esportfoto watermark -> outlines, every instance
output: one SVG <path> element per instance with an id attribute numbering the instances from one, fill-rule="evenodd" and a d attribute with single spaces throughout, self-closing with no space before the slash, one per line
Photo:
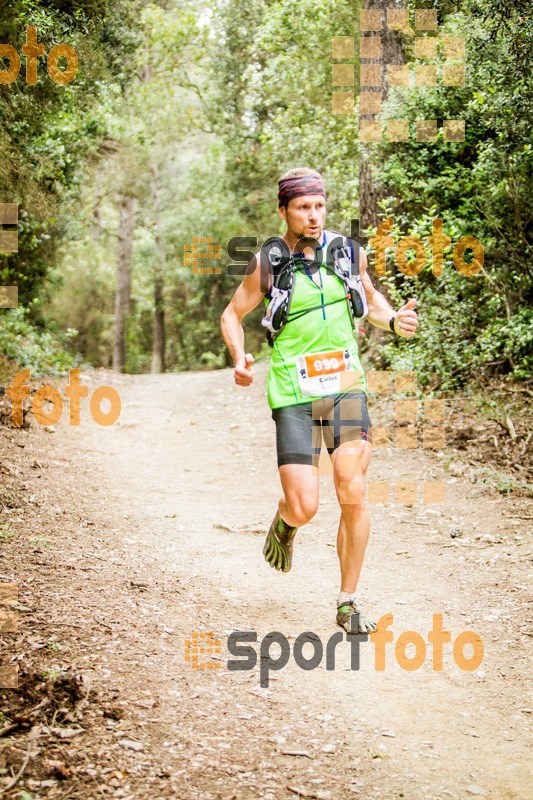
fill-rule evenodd
<path id="1" fill-rule="evenodd" d="M 345 640 L 350 646 L 351 671 L 360 670 L 360 643 L 370 641 L 374 646 L 374 667 L 376 671 L 385 671 L 387 664 L 387 644 L 393 644 L 394 634 L 390 629 L 394 620 L 393 613 L 382 615 L 377 623 L 376 631 L 369 633 L 359 633 L 359 614 L 352 614 L 350 622 L 351 633 L 335 632 L 324 644 L 316 632 L 306 631 L 296 637 L 292 650 L 292 657 L 299 668 L 305 671 L 313 671 L 323 662 L 325 652 L 325 664 L 327 672 L 335 670 L 336 646 Z M 410 630 L 400 633 L 394 645 L 394 659 L 402 669 L 410 672 L 418 670 L 426 661 L 427 645 L 431 645 L 432 670 L 438 672 L 443 671 L 444 645 L 452 642 L 452 633 L 444 628 L 442 613 L 435 613 L 426 641 L 420 633 Z M 290 642 L 284 634 L 278 631 L 269 632 L 261 641 L 259 649 L 259 681 L 262 688 L 269 687 L 270 672 L 280 671 L 288 664 L 291 654 Z M 220 669 L 221 640 L 212 632 L 195 632 L 185 643 L 185 657 L 194 669 Z M 227 638 L 227 649 L 232 658 L 228 658 L 226 666 L 229 671 L 250 671 L 256 668 L 258 661 L 258 652 L 251 645 L 258 642 L 257 631 L 233 631 Z M 465 629 L 453 639 L 452 654 L 456 665 L 460 670 L 470 672 L 478 668 L 484 660 L 484 644 L 479 634 Z M 306 644 L 312 647 L 312 655 L 306 656 L 303 651 Z M 280 648 L 277 654 L 271 654 L 271 648 L 276 645 Z M 464 654 L 467 647 L 473 649 L 470 655 Z M 414 654 L 408 654 L 407 649 L 414 646 Z M 200 657 L 208 655 L 209 661 Z"/>
<path id="2" fill-rule="evenodd" d="M 394 218 L 388 217 L 379 222 L 375 234 L 368 239 L 371 255 L 374 250 L 374 270 L 378 277 L 385 276 L 387 269 L 387 251 L 394 248 L 394 264 L 406 277 L 415 277 L 431 262 L 431 273 L 436 277 L 442 277 L 444 269 L 445 252 L 452 248 L 451 259 L 455 268 L 462 276 L 471 277 L 479 273 L 484 263 L 484 247 L 480 240 L 471 235 L 462 235 L 454 244 L 450 236 L 445 233 L 442 219 L 437 217 L 432 220 L 432 233 L 425 241 L 418 235 L 394 236 Z M 268 265 L 270 252 L 279 251 L 279 258 L 289 258 L 290 254 L 288 247 L 281 237 L 276 236 L 266 239 L 261 246 L 259 260 L 256 253 L 259 243 L 257 236 L 236 236 L 229 240 L 226 247 L 226 254 L 230 262 L 227 267 L 227 275 L 244 277 L 256 268 L 258 259 L 262 270 L 261 278 L 267 289 L 270 272 Z M 213 237 L 193 237 L 193 245 L 184 245 L 184 266 L 192 266 L 192 273 L 221 274 L 221 267 L 198 267 L 199 260 L 221 259 L 221 245 L 213 243 Z M 320 242 L 312 237 L 302 237 L 294 248 L 295 253 L 311 247 L 316 253 L 310 267 L 311 271 L 320 267 L 324 258 Z M 355 245 L 354 260 L 352 271 L 359 271 L 359 252 L 367 240 L 360 233 L 358 219 L 352 219 L 350 225 L 350 238 Z M 329 243 L 328 251 L 342 243 L 343 239 L 339 236 Z M 207 250 L 200 252 L 199 244 L 206 243 Z M 472 253 L 468 260 L 464 257 L 467 252 Z M 415 258 L 408 257 L 411 252 Z"/>
<path id="3" fill-rule="evenodd" d="M 32 396 L 30 388 L 27 384 L 31 376 L 31 370 L 26 368 L 19 371 L 14 377 L 11 383 L 6 389 L 6 396 L 12 400 L 12 424 L 16 427 L 21 427 L 23 423 L 23 402 L 25 398 L 31 398 L 31 410 L 36 421 L 43 426 L 50 426 L 56 424 L 62 417 L 64 406 L 64 401 L 58 389 L 50 385 L 41 386 Z M 102 426 L 109 426 L 114 424 L 119 418 L 121 411 L 121 401 L 118 392 L 110 386 L 102 386 L 95 389 L 90 399 L 90 411 L 93 421 Z M 89 391 L 87 387 L 80 384 L 80 370 L 76 368 L 69 371 L 69 382 L 65 388 L 65 394 L 69 400 L 69 421 L 71 426 L 78 426 L 80 422 L 80 398 L 88 397 Z M 110 405 L 107 412 L 102 411 L 101 405 L 106 399 Z M 45 403 L 51 404 L 51 410 L 44 410 Z"/>
<path id="4" fill-rule="evenodd" d="M 51 79 L 57 84 L 65 85 L 73 81 L 78 71 L 78 60 L 76 52 L 69 44 L 57 44 L 52 47 L 47 56 L 47 71 Z M 26 33 L 26 42 L 21 49 L 26 61 L 26 83 L 32 85 L 37 84 L 38 63 L 36 58 L 45 55 L 45 47 L 37 41 L 37 30 L 35 26 L 28 26 Z M 13 83 L 19 76 L 21 65 L 20 57 L 16 49 L 10 44 L 0 44 L 0 66 L 2 66 L 2 59 L 6 58 L 10 66 L 0 70 L 0 85 L 7 85 Z M 65 69 L 60 69 L 58 64 L 61 59 L 65 59 L 66 63 Z"/>

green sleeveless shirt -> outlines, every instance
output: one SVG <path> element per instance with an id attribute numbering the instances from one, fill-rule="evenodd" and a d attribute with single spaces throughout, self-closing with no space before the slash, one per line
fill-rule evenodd
<path id="1" fill-rule="evenodd" d="M 272 409 L 311 402 L 327 394 L 336 394 L 348 391 L 361 391 L 366 393 L 367 388 L 355 338 L 343 282 L 329 270 L 321 266 L 312 278 L 307 274 L 301 261 L 297 260 L 293 293 L 288 321 L 274 342 L 269 369 L 267 386 L 268 402 Z M 320 306 L 290 321 L 291 317 L 302 310 Z"/>

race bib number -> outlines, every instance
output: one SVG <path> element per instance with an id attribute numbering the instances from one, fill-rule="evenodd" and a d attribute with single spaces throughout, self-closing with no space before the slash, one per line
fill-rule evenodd
<path id="1" fill-rule="evenodd" d="M 303 396 L 314 396 L 331 394 L 341 391 L 341 373 L 350 368 L 351 362 L 349 350 L 337 350 L 310 354 L 306 354 L 297 358 L 296 364 L 301 391 Z"/>

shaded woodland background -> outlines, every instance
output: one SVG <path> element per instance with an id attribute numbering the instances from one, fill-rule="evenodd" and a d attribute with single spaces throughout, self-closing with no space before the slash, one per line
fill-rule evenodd
<path id="1" fill-rule="evenodd" d="M 220 335 L 219 317 L 240 278 L 228 275 L 227 241 L 237 235 L 257 236 L 259 242 L 282 230 L 275 208 L 279 173 L 296 165 L 310 165 L 323 172 L 329 189 L 327 226 L 349 232 L 350 220 L 359 217 L 368 236 L 385 215 L 394 217 L 396 238 L 415 233 L 428 240 L 433 217 L 441 217 L 453 243 L 463 234 L 475 235 L 485 246 L 485 267 L 476 277 L 465 278 L 454 269 L 449 248 L 442 278 L 432 276 L 430 260 L 418 278 L 407 278 L 391 263 L 381 286 L 394 304 L 417 295 L 421 314 L 420 336 L 408 344 L 367 329 L 360 343 L 374 367 L 417 370 L 421 384 L 440 392 L 494 379 L 513 382 L 530 380 L 533 332 L 530 303 L 532 282 L 531 129 L 532 24 L 527 2 L 495 0 L 410 3 L 408 8 L 436 6 L 442 31 L 466 37 L 467 80 L 465 87 L 386 88 L 384 118 L 466 119 L 465 142 L 407 143 L 360 144 L 357 115 L 331 114 L 331 37 L 356 34 L 359 3 L 354 0 L 231 0 L 147 3 L 112 0 L 33 3 L 15 0 L 0 15 L 0 39 L 20 51 L 30 23 L 47 49 L 61 41 L 77 49 L 80 67 L 76 79 L 66 87 L 54 84 L 41 58 L 37 86 L 24 82 L 24 64 L 15 84 L 0 86 L 0 201 L 19 203 L 19 253 L 0 256 L 0 285 L 19 285 L 19 308 L 0 311 L 0 367 L 5 374 L 26 365 L 34 374 L 61 374 L 74 365 L 110 366 L 129 372 L 219 368 L 230 363 Z M 184 247 L 195 236 L 209 236 L 222 245 L 221 275 L 196 275 L 184 263 Z M 415 60 L 413 38 L 392 33 L 385 39 L 387 61 Z M 249 350 L 267 355 L 257 311 L 247 324 Z"/>

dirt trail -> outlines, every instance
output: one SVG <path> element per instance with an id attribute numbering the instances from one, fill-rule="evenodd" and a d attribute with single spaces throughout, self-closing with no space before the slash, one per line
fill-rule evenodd
<path id="1" fill-rule="evenodd" d="M 107 720 L 105 729 L 115 744 L 111 754 L 102 743 L 101 759 L 123 758 L 126 777 L 105 789 L 106 796 L 282 800 L 294 796 L 326 798 L 528 798 L 533 791 L 526 769 L 531 698 L 527 700 L 527 572 L 525 524 L 512 500 L 484 492 L 464 479 L 450 478 L 437 458 L 423 451 L 375 450 L 369 480 L 445 480 L 445 506 L 372 506 L 373 529 L 360 587 L 360 604 L 375 616 L 392 613 L 394 642 L 386 646 L 386 671 L 374 668 L 374 644 L 362 643 L 360 670 L 351 670 L 349 643 L 338 644 L 335 670 L 301 670 L 291 657 L 285 669 L 270 673 L 269 689 L 260 687 L 259 670 L 228 671 L 226 637 L 234 630 L 256 631 L 259 643 L 269 631 L 281 631 L 293 646 L 297 635 L 312 630 L 325 642 L 337 631 L 334 620 L 339 575 L 335 547 L 338 511 L 330 476 L 321 477 L 321 508 L 313 521 L 298 534 L 293 570 L 287 576 L 274 573 L 262 558 L 263 540 L 279 495 L 274 446 L 274 427 L 264 396 L 265 365 L 258 365 L 256 384 L 247 391 L 234 386 L 230 371 L 157 376 L 119 376 L 93 372 L 90 391 L 106 382 L 120 391 L 123 409 L 119 424 L 106 429 L 93 423 L 85 407 L 80 428 L 69 427 L 67 413 L 52 436 L 35 425 L 32 433 L 15 432 L 15 437 L 26 437 L 25 458 L 39 464 L 32 479 L 48 503 L 42 508 L 41 557 L 45 565 L 39 602 L 31 603 L 38 579 L 22 591 L 37 620 L 44 612 L 43 590 L 64 610 L 64 651 L 53 655 L 58 668 L 74 663 L 99 686 L 115 687 L 125 712 L 123 720 Z M 459 669 L 447 644 L 442 672 L 433 671 L 430 645 L 422 668 L 406 672 L 395 660 L 395 643 L 401 632 L 415 630 L 426 640 L 435 613 L 441 613 L 453 640 L 466 628 L 480 634 L 486 651 L 483 665 L 471 673 Z M 196 670 L 185 660 L 184 645 L 193 632 L 211 631 L 222 640 L 221 654 L 203 658 L 219 668 Z M 121 739 L 140 743 L 138 751 L 119 744 Z"/>

